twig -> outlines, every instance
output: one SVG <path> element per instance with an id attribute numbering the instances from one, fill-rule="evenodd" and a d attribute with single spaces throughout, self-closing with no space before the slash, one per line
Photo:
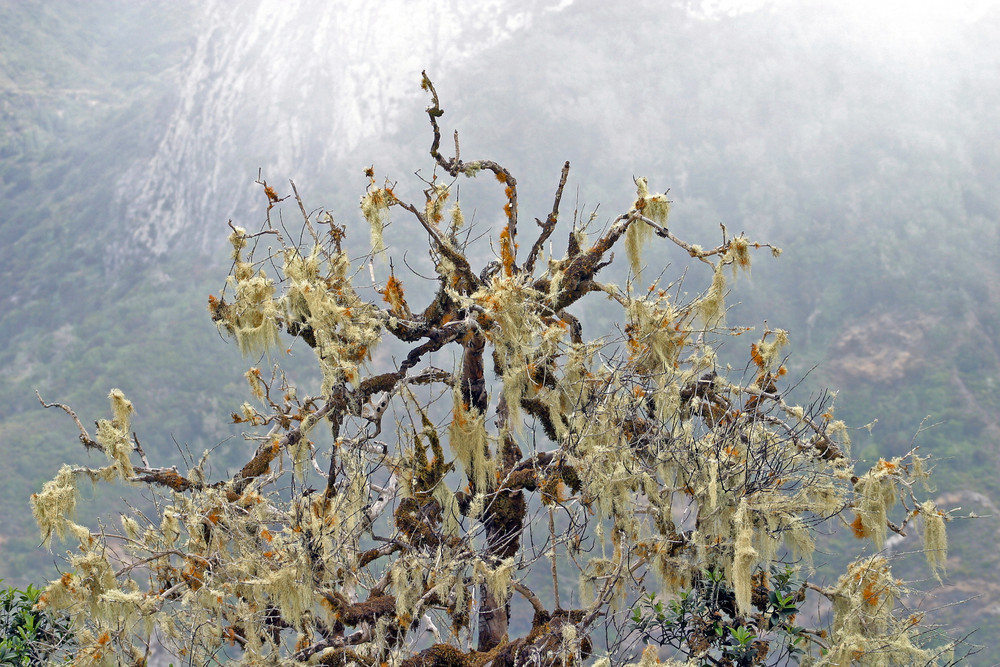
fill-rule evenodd
<path id="1" fill-rule="evenodd" d="M 530 250 L 524 265 L 524 269 L 529 275 L 533 273 L 535 263 L 545 242 L 549 238 L 557 223 L 559 208 L 564 188 L 567 181 L 570 165 L 569 161 L 566 161 L 563 166 L 552 209 L 544 223 L 536 219 L 536 223 L 541 227 L 541 232 Z"/>
<path id="2" fill-rule="evenodd" d="M 289 182 L 293 191 L 294 197 L 298 205 L 303 217 L 305 226 L 310 234 L 313 238 L 316 245 L 320 245 L 320 240 L 311 223 L 307 212 L 293 180 L 289 179 Z"/>
<path id="3" fill-rule="evenodd" d="M 548 513 L 549 515 L 549 527 L 550 533 L 553 543 L 550 551 L 551 565 L 551 574 L 553 583 L 554 599 L 554 608 L 559 609 L 561 608 L 557 575 L 557 557 L 555 548 L 556 542 L 556 538 L 554 520 L 554 511 L 551 506 Z"/>
<path id="4" fill-rule="evenodd" d="M 46 403 L 42 398 L 37 389 L 35 389 L 36 396 L 43 407 L 47 409 L 53 407 L 58 407 L 68 414 L 75 422 L 80 432 L 79 439 L 84 446 L 89 449 L 97 449 L 103 451 L 103 448 L 97 442 L 92 439 L 75 412 L 65 404 L 57 403 Z"/>

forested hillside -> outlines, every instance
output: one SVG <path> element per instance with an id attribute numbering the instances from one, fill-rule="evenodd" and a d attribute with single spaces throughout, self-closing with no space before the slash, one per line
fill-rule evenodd
<path id="1" fill-rule="evenodd" d="M 989 515 L 1000 500 L 1000 401 L 995 388 L 1000 379 L 1000 199 L 994 186 L 1000 176 L 1000 54 L 995 47 L 1000 11 L 991 6 L 921 22 L 903 13 L 868 16 L 848 3 L 771 2 L 756 11 L 705 18 L 652 0 L 621 6 L 595 0 L 494 4 L 481 16 L 453 12 L 444 0 L 405 8 L 417 18 L 398 20 L 402 5 L 319 7 L 323 4 L 105 2 L 0 3 L 0 54 L 0 231 L 6 247 L 0 317 L 0 448 L 8 464 L 1 500 L 0 576 L 15 584 L 52 577 L 58 556 L 42 555 L 26 499 L 66 461 L 81 458 L 72 422 L 40 407 L 34 395 L 75 405 L 85 422 L 105 416 L 107 391 L 120 386 L 137 406 L 134 428 L 151 449 L 199 454 L 207 447 L 246 447 L 226 418 L 244 400 L 243 361 L 234 345 L 221 342 L 203 306 L 227 275 L 227 218 L 249 229 L 259 225 L 262 209 L 256 169 L 285 195 L 293 178 L 310 207 L 326 207 L 362 241 L 367 233 L 357 206 L 369 164 L 393 178 L 425 159 L 429 142 L 418 71 L 428 68 L 446 101 L 445 130 L 461 129 L 463 152 L 496 159 L 517 174 L 525 219 L 546 214 L 563 160 L 574 165 L 566 196 L 587 215 L 600 203 L 594 229 L 629 205 L 634 174 L 671 193 L 671 226 L 707 246 L 718 241 L 720 223 L 783 247 L 782 258 L 758 262 L 735 296 L 730 321 L 791 331 L 790 373 L 803 377 L 799 400 L 826 387 L 838 390 L 838 416 L 859 427 L 854 454 L 867 459 L 904 453 L 914 442 L 937 459 L 938 504 Z M 953 523 L 945 600 L 982 596 L 947 614 L 986 645 L 996 646 L 998 530 L 995 518 Z M 499 199 L 476 210 L 475 221 L 484 232 L 503 216 Z M 649 270 L 658 273 L 665 258 L 678 270 L 686 258 L 646 254 Z M 588 314 L 594 327 L 609 326 L 599 308 Z M 987 650 L 976 665 L 1000 661 Z"/>

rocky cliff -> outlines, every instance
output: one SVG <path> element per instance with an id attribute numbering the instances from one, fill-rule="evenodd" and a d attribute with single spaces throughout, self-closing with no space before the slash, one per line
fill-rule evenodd
<path id="1" fill-rule="evenodd" d="M 123 208 L 125 224 L 137 246 L 160 255 L 178 243 L 207 249 L 227 233 L 221 221 L 242 218 L 254 211 L 252 183 L 258 171 L 311 180 L 329 174 L 347 151 L 395 129 L 403 100 L 418 97 L 421 69 L 441 76 L 529 26 L 537 15 L 564 9 L 572 0 L 527 0 L 466 3 L 455 0 L 389 0 L 377 3 L 309 0 L 248 0 L 236 3 L 221 1 L 206 3 L 191 20 L 198 26 L 196 41 L 179 74 L 176 95 L 155 156 L 135 162 L 116 184 L 114 195 Z"/>

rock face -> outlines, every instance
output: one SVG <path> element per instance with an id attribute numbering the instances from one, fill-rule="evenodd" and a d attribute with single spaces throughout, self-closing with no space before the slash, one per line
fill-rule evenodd
<path id="1" fill-rule="evenodd" d="M 865 321 L 846 326 L 830 350 L 831 372 L 842 384 L 854 382 L 879 383 L 898 382 L 910 371 L 922 365 L 927 352 L 925 339 L 927 332 L 939 323 L 940 318 L 924 313 L 902 318 L 899 313 L 888 312 Z"/>
<path id="2" fill-rule="evenodd" d="M 345 152 L 394 129 L 402 100 L 420 93 L 417 83 L 422 69 L 439 76 L 530 25 L 535 15 L 568 7 L 573 0 L 489 0 L 469 4 L 455 0 L 386 0 L 376 3 L 311 0 L 247 0 L 235 3 L 218 0 L 201 6 L 192 20 L 201 26 L 194 48 L 179 73 L 175 102 L 154 157 L 133 164 L 117 184 L 114 195 L 136 248 L 160 255 L 180 242 L 206 250 L 216 244 L 226 229 L 220 222 L 252 211 L 253 181 L 258 169 L 283 176 L 326 172 Z"/>

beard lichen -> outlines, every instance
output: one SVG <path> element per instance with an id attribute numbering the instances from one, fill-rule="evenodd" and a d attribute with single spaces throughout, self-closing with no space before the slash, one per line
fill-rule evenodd
<path id="1" fill-rule="evenodd" d="M 933 501 L 929 500 L 918 506 L 918 510 L 923 520 L 923 546 L 929 566 L 939 582 L 946 563 L 948 546 L 945 525 L 945 514 L 937 508 Z"/>
<path id="2" fill-rule="evenodd" d="M 96 431 L 96 440 L 103 448 L 119 479 L 127 480 L 134 476 L 134 470 L 130 458 L 133 446 L 130 436 L 131 415 L 135 412 L 132 403 L 126 399 L 121 390 L 116 388 L 110 392 L 109 397 L 114 418 L 110 420 L 98 420 Z"/>
<path id="3" fill-rule="evenodd" d="M 360 365 L 367 361 L 381 340 L 382 323 L 376 305 L 361 298 L 352 286 L 350 274 L 351 265 L 345 253 L 339 251 L 325 257 L 317 244 L 308 256 L 304 256 L 294 247 L 285 252 L 284 272 L 288 280 L 282 303 L 291 332 L 303 335 L 312 346 L 320 365 L 324 380 L 324 393 L 340 382 L 358 382 Z"/>
<path id="4" fill-rule="evenodd" d="M 512 593 L 513 574 L 515 566 L 514 558 L 512 557 L 499 562 L 494 568 L 490 568 L 482 559 L 476 559 L 473 563 L 473 568 L 476 575 L 476 583 L 484 583 L 494 601 L 501 605 L 506 604 Z"/>
<path id="5" fill-rule="evenodd" d="M 389 217 L 389 206 L 395 203 L 395 198 L 390 188 L 376 188 L 369 186 L 368 191 L 361 199 L 360 206 L 362 213 L 370 227 L 371 245 L 371 253 L 376 256 L 385 252 L 385 246 L 383 236 L 383 231 Z"/>
<path id="6" fill-rule="evenodd" d="M 635 212 L 652 220 L 661 226 L 666 227 L 669 210 L 669 201 L 666 194 L 656 194 L 650 195 L 646 177 L 636 178 L 637 192 L 637 200 L 634 208 Z M 625 246 L 632 273 L 637 279 L 641 279 L 641 255 L 642 247 L 652 238 L 653 230 L 648 224 L 640 219 L 633 219 L 625 233 Z"/>
<path id="7" fill-rule="evenodd" d="M 485 426 L 485 416 L 465 402 L 460 392 L 457 388 L 453 394 L 453 416 L 449 432 L 449 444 L 452 452 L 461 464 L 467 478 L 476 490 L 481 493 L 494 486 L 496 479 L 496 468 L 494 459 L 489 457 L 489 439 Z"/>
<path id="8" fill-rule="evenodd" d="M 759 552 L 753 547 L 754 527 L 752 515 L 744 498 L 733 518 L 734 529 L 736 534 L 731 575 L 738 611 L 745 616 L 751 612 L 751 575 L 759 560 Z"/>
<path id="9" fill-rule="evenodd" d="M 67 530 L 72 522 L 68 519 L 75 513 L 78 494 L 76 474 L 73 467 L 64 464 L 54 479 L 43 484 L 41 491 L 32 495 L 30 501 L 33 515 L 41 532 L 43 545 L 49 547 L 53 533 L 61 540 L 65 539 Z"/>

